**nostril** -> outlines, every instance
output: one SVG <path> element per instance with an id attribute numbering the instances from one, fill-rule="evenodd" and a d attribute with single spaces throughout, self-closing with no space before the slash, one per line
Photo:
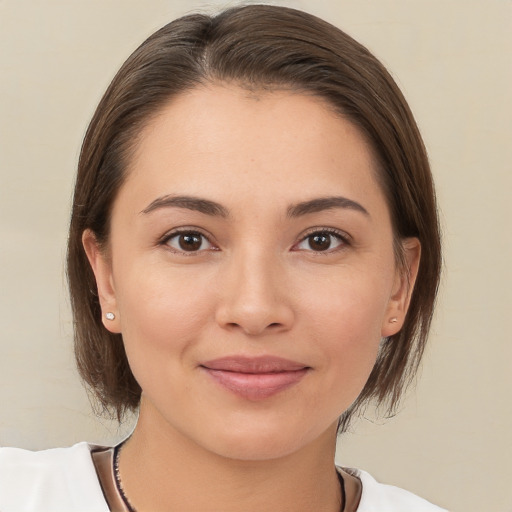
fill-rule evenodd
<path id="1" fill-rule="evenodd" d="M 279 303 L 251 303 L 246 300 L 241 300 L 239 295 L 236 300 L 229 300 L 220 305 L 215 313 L 215 319 L 218 325 L 233 332 L 240 330 L 244 331 L 247 335 L 259 335 L 265 332 L 276 334 L 278 332 L 291 328 L 294 318 L 293 310 L 287 304 Z"/>

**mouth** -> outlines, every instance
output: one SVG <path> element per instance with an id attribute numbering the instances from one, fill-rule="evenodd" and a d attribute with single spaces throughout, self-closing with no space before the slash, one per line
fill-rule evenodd
<path id="1" fill-rule="evenodd" d="M 256 357 L 235 356 L 216 359 L 202 363 L 199 367 L 219 384 L 229 391 L 243 398 L 254 401 L 263 400 L 283 391 L 299 383 L 311 368 L 308 366 L 298 362 L 272 356 Z"/>

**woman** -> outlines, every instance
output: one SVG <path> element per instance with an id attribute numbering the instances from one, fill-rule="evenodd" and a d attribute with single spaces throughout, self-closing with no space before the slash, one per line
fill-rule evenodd
<path id="1" fill-rule="evenodd" d="M 100 103 L 88 129 L 80 157 L 69 237 L 68 272 L 76 327 L 75 344 L 79 371 L 102 405 L 122 416 L 128 410 L 138 410 L 139 419 L 131 437 L 113 449 L 84 444 L 36 453 L 4 448 L 0 453 L 0 510 L 275 511 L 422 511 L 441 509 L 403 490 L 379 484 L 364 471 L 334 467 L 336 433 L 345 431 L 357 411 L 371 400 L 392 410 L 417 368 L 426 342 L 439 278 L 440 246 L 434 191 L 427 158 L 416 124 L 397 86 L 380 63 L 367 50 L 338 29 L 310 15 L 287 8 L 256 5 L 230 9 L 214 17 L 191 15 L 169 24 L 145 41 L 121 68 Z"/>

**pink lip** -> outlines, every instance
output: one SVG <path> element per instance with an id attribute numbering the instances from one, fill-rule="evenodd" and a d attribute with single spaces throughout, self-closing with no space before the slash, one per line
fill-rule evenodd
<path id="1" fill-rule="evenodd" d="M 255 357 L 235 356 L 217 359 L 205 362 L 200 365 L 206 372 L 220 384 L 232 392 L 249 400 L 262 400 L 270 397 L 296 384 L 303 378 L 310 368 L 301 363 L 273 356 Z"/>

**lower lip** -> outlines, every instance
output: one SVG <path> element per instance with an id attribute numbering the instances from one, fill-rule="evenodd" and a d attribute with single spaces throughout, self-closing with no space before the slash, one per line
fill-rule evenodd
<path id="1" fill-rule="evenodd" d="M 244 373 L 220 370 L 214 370 L 204 367 L 203 368 L 206 372 L 222 386 L 237 395 L 243 398 L 254 401 L 263 400 L 279 393 L 297 384 L 308 372 L 307 368 L 299 370 L 269 373 Z"/>

